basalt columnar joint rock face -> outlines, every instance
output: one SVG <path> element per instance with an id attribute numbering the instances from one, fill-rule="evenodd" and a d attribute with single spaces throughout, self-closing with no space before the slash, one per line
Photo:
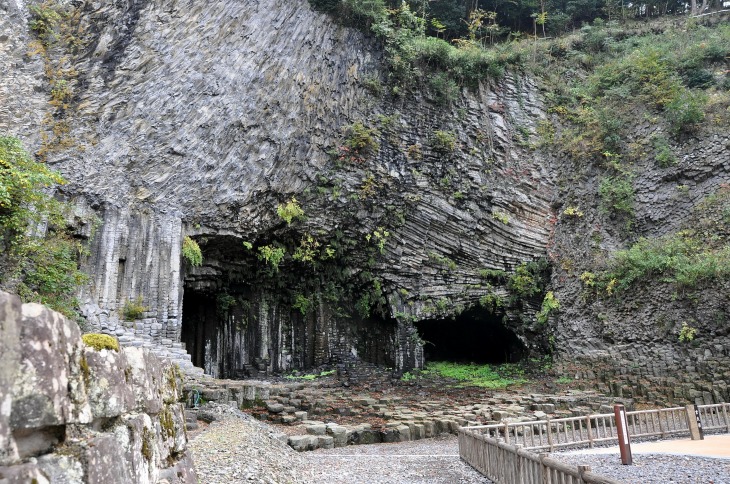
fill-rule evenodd
<path id="1" fill-rule="evenodd" d="M 86 347 L 82 341 L 78 325 L 38 304 L 21 304 L 17 297 L 0 291 L 0 334 L 3 347 L 0 429 L 0 479 L 4 482 L 67 482 L 71 483 L 118 482 L 194 482 L 195 475 L 191 459 L 186 450 L 187 439 L 182 404 L 177 402 L 182 396 L 182 376 L 174 366 L 164 364 L 147 350 L 123 347 L 120 351 Z"/>
<path id="2" fill-rule="evenodd" d="M 504 353 L 522 354 L 551 347 L 567 365 L 578 359 L 601 377 L 612 390 L 648 396 L 656 392 L 682 399 L 727 399 L 727 388 L 713 383 L 727 378 L 727 333 L 716 325 L 697 323 L 701 336 L 695 346 L 678 344 L 674 327 L 657 324 L 656 312 L 680 311 L 683 319 L 727 314 L 726 289 L 709 289 L 696 308 L 671 299 L 672 294 L 657 286 L 622 297 L 626 301 L 586 300 L 578 275 L 569 267 L 628 245 L 623 225 L 599 212 L 598 189 L 602 173 L 597 167 L 538 146 L 537 128 L 541 121 L 560 127 L 560 119 L 546 113 L 537 81 L 518 71 L 461 91 L 453 104 L 440 105 L 425 94 L 381 95 L 366 86 L 388 86 L 382 67 L 382 48 L 371 38 L 310 9 L 307 0 L 209 1 L 127 0 L 119 2 L 75 2 L 74 30 L 82 41 L 71 55 L 74 95 L 66 114 L 72 146 L 47 153 L 47 160 L 71 182 L 59 192 L 73 201 L 80 219 L 96 214 L 102 222 L 91 241 L 91 255 L 82 262 L 92 281 L 82 294 L 82 311 L 92 328 L 119 336 L 122 341 L 167 348 L 174 356 L 184 341 L 193 361 L 212 375 L 235 377 L 336 363 L 354 373 L 352 362 L 360 359 L 404 370 L 423 365 L 422 326 L 466 314 L 513 334 L 516 343 Z M 671 147 L 680 163 L 659 171 L 648 156 L 632 182 L 636 193 L 635 235 L 653 237 L 675 231 L 691 220 L 697 203 L 730 180 L 727 132 L 716 126 Z M 0 129 L 18 136 L 32 149 L 40 148 L 44 114 L 50 111 L 43 61 L 27 54 L 31 40 L 26 3 L 4 0 L 0 8 L 0 65 L 12 74 L 0 80 L 7 109 L 0 110 Z M 546 258 L 549 278 L 562 309 L 545 327 L 535 323 L 543 294 L 513 297 L 497 270 L 513 272 L 520 263 Z M 180 248 L 186 235 L 198 241 L 204 264 L 196 268 L 182 260 Z M 376 144 L 361 154 L 343 150 L 356 132 L 372 135 Z M 295 198 L 305 214 L 289 223 L 277 214 L 277 206 Z M 636 147 L 661 131 L 661 123 L 647 122 L 636 130 Z M 561 214 L 574 200 L 587 213 L 580 221 Z M 285 251 L 280 267 L 273 266 L 263 249 Z M 677 376 L 675 366 L 688 358 L 699 362 Z M 475 331 L 465 331 L 464 341 L 486 338 Z M 679 198 L 676 185 L 684 186 L 692 196 Z M 139 302 L 139 311 L 124 311 L 129 302 Z"/>
<path id="3" fill-rule="evenodd" d="M 422 351 L 413 320 L 442 317 L 475 304 L 484 291 L 477 271 L 484 268 L 505 269 L 542 256 L 549 234 L 551 180 L 543 160 L 511 141 L 517 127 L 532 133 L 543 115 L 533 83 L 517 74 L 467 93 L 452 107 L 437 108 L 424 99 L 388 101 L 371 96 L 363 86 L 366 79 L 380 77 L 378 50 L 370 39 L 311 10 L 306 2 L 265 1 L 257 2 L 135 2 L 79 5 L 79 32 L 85 32 L 83 48 L 73 56 L 77 75 L 71 135 L 79 145 L 48 159 L 71 182 L 63 190 L 73 197 L 81 213 L 94 213 L 102 219 L 85 266 L 93 280 L 84 293 L 82 310 L 92 327 L 125 338 L 144 337 L 168 347 L 180 340 L 184 313 L 216 312 L 214 307 L 199 310 L 195 305 L 226 293 L 249 300 L 244 331 L 234 319 L 223 317 L 205 323 L 214 328 L 201 340 L 189 337 L 194 360 L 212 374 L 231 375 L 254 371 L 279 371 L 360 357 L 404 369 L 422 365 Z M 310 286 L 305 294 L 315 302 L 306 316 L 291 308 L 293 295 L 262 284 L 253 274 L 266 264 L 254 256 L 257 246 L 288 239 L 293 246 L 306 234 L 314 234 L 323 247 L 338 238 L 348 248 L 337 253 L 338 260 L 352 276 L 372 271 L 386 301 L 379 317 L 342 317 L 343 303 Z M 344 146 L 345 127 L 357 122 L 378 130 L 380 148 L 367 155 L 367 163 L 335 163 L 330 152 Z M 203 246 L 204 266 L 195 270 L 182 264 L 179 249 L 184 235 L 194 236 Z M 307 217 L 288 228 L 276 214 L 276 205 L 296 195 Z M 123 322 L 125 302 L 139 300 L 146 310 L 132 322 Z M 8 35 L 18 46 L 29 40 L 28 33 L 16 28 Z M 13 125 L 11 131 L 24 134 L 35 120 L 27 119 Z M 254 254 L 241 254 L 243 241 L 254 242 Z M 301 268 L 291 262 L 281 268 L 294 276 Z M 183 308 L 183 293 L 191 293 L 189 308 Z M 313 281 L 330 282 L 324 275 L 308 275 Z M 370 290 L 357 286 L 349 294 Z M 370 241 L 376 231 L 386 235 Z"/>

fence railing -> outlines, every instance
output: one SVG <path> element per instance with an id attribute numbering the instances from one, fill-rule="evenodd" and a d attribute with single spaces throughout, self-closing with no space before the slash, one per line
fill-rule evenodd
<path id="1" fill-rule="evenodd" d="M 589 466 L 571 466 L 551 458 L 544 454 L 538 455 L 514 445 L 508 444 L 468 428 L 462 428 L 459 433 L 459 446 L 461 458 L 468 463 L 478 471 L 497 484 L 542 484 L 546 483 L 565 484 L 621 484 L 621 482 L 592 473 Z"/>
<path id="2" fill-rule="evenodd" d="M 620 484 L 619 481 L 593 474 L 588 466 L 571 466 L 534 451 L 558 449 L 562 447 L 587 445 L 593 447 L 596 443 L 618 441 L 615 414 L 598 414 L 586 416 L 464 427 L 459 430 L 459 451 L 462 459 L 497 484 L 612 484 Z M 690 420 L 695 418 L 692 406 L 626 412 L 628 434 L 633 438 L 642 437 L 663 437 L 690 432 Z M 704 431 L 721 430 L 730 432 L 730 403 L 697 406 Z"/>
<path id="3" fill-rule="evenodd" d="M 593 415 L 523 422 L 515 422 L 467 427 L 466 428 L 491 438 L 502 439 L 506 444 L 519 445 L 528 450 L 553 450 L 571 446 L 587 445 L 592 448 L 595 444 L 618 441 L 614 414 L 597 414 Z M 655 437 L 665 437 L 680 434 L 689 434 L 689 426 L 686 408 L 682 407 L 626 412 L 629 435 L 634 438 Z M 730 403 L 698 406 L 703 424 L 704 430 L 726 430 L 730 433 Z"/>

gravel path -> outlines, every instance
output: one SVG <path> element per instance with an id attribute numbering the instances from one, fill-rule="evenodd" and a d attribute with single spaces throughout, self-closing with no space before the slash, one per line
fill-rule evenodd
<path id="1" fill-rule="evenodd" d="M 630 484 L 730 484 L 730 460 L 660 454 L 633 454 L 633 466 L 622 466 L 619 455 L 591 454 L 553 454 L 552 457 L 573 465 L 589 465 L 594 473 Z"/>
<path id="2" fill-rule="evenodd" d="M 491 482 L 461 461 L 458 455 L 458 442 L 455 436 L 437 438 L 394 444 L 383 444 L 352 446 L 333 449 L 321 449 L 303 454 L 304 458 L 316 472 L 316 483 L 321 484 L 337 484 L 345 482 L 349 484 L 454 484 L 459 483 L 468 484 L 487 483 Z"/>
<path id="3" fill-rule="evenodd" d="M 452 436 L 394 444 L 363 445 L 301 453 L 296 452 L 280 440 L 278 431 L 240 411 L 224 406 L 212 407 L 206 410 L 206 416 L 215 421 L 206 429 L 193 435 L 189 443 L 200 482 L 207 484 L 249 483 L 264 484 L 337 484 L 345 482 L 349 484 L 471 484 L 491 482 L 459 459 L 457 438 Z M 718 459 L 660 454 L 633 454 L 633 466 L 622 466 L 617 455 L 568 453 L 551 454 L 556 458 L 573 465 L 590 465 L 593 472 L 631 484 L 730 484 L 730 459 Z"/>

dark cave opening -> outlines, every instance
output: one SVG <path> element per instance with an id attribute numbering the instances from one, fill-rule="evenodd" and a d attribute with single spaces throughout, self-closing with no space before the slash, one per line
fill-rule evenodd
<path id="1" fill-rule="evenodd" d="M 184 292 L 181 336 L 181 340 L 185 345 L 186 350 L 191 356 L 192 362 L 195 366 L 203 368 L 205 363 L 205 340 L 215 340 L 218 329 L 215 300 L 212 296 L 190 290 Z"/>
<path id="2" fill-rule="evenodd" d="M 422 340 L 424 340 L 424 356 L 426 361 L 448 361 L 464 363 L 495 364 L 510 362 L 517 362 L 523 358 L 525 351 L 525 347 L 514 332 L 504 326 L 502 322 L 503 314 L 499 313 L 493 314 L 483 308 L 475 308 L 464 312 L 453 319 L 427 320 L 416 322 L 415 325 Z"/>

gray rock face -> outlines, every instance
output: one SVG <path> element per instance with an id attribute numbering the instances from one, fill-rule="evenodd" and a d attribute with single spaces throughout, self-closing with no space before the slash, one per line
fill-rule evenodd
<path id="1" fill-rule="evenodd" d="M 186 476 L 187 481 L 173 480 L 169 482 L 194 482 L 195 473 L 188 455 L 183 407 L 179 402 L 182 385 L 178 369 L 164 363 L 142 348 L 122 348 L 120 352 L 105 349 L 98 351 L 84 346 L 78 326 L 61 315 L 37 304 L 20 305 L 18 298 L 0 291 L 0 340 L 3 344 L 15 341 L 15 346 L 3 353 L 4 370 L 15 367 L 17 371 L 1 373 L 7 384 L 0 387 L 0 400 L 6 413 L 0 423 L 3 440 L 3 458 L 0 474 L 1 482 L 52 482 L 57 483 L 112 482 L 157 482 L 163 469 L 173 469 L 175 475 Z"/>
<path id="2" fill-rule="evenodd" d="M 608 390 L 615 376 L 633 379 L 631 391 L 647 392 L 644 381 L 686 399 L 727 399 L 727 335 L 710 324 L 698 324 L 709 335 L 697 349 L 682 347 L 655 325 L 635 331 L 635 321 L 653 321 L 654 315 L 682 310 L 685 320 L 697 312 L 706 320 L 727 312 L 725 290 L 708 292 L 704 300 L 715 301 L 695 310 L 680 308 L 662 290 L 626 297 L 637 310 L 584 303 L 578 273 L 564 269 L 627 243 L 617 223 L 599 214 L 597 196 L 600 175 L 594 167 L 574 164 L 534 148 L 538 123 L 547 118 L 535 81 L 514 72 L 461 93 L 455 102 L 444 107 L 418 95 L 377 97 L 363 87 L 381 76 L 379 47 L 361 33 L 335 25 L 330 18 L 312 11 L 306 0 L 123 1 L 78 3 L 79 25 L 88 34 L 72 61 L 79 74 L 68 119 L 74 146 L 47 159 L 71 182 L 61 192 L 74 202 L 78 215 L 98 215 L 102 221 L 83 266 L 92 278 L 82 295 L 82 311 L 91 326 L 135 347 L 150 346 L 191 372 L 193 362 L 213 376 L 237 377 L 337 363 L 341 372 L 355 378 L 363 360 L 403 370 L 423 364 L 424 346 L 415 323 L 446 318 L 475 307 L 484 295 L 508 296 L 503 282 L 480 276 L 482 269 L 513 270 L 521 262 L 547 257 L 553 267 L 552 284 L 561 303 L 555 348 L 566 364 L 584 360 L 586 376 L 602 374 Z M 730 179 L 727 133 L 720 130 L 672 149 L 682 162 L 667 171 L 645 166 L 636 180 L 636 235 L 655 236 L 675 231 L 702 198 Z M 39 148 L 42 117 L 50 111 L 41 60 L 26 56 L 29 40 L 26 12 L 14 1 L 1 2 L 0 43 L 0 90 L 6 109 L 0 110 L 0 129 L 21 137 L 31 149 Z M 529 351 L 548 335 L 530 324 L 541 303 L 537 298 L 481 318 L 503 319 Z M 337 249 L 339 280 L 291 259 L 306 234 Z M 349 126 L 358 121 L 377 130 L 378 147 L 362 163 L 337 160 Z M 264 275 L 272 269 L 257 257 L 259 248 L 273 243 L 289 251 L 276 278 Z M 203 267 L 191 268 L 180 258 L 183 237 L 192 236 L 203 247 Z M 307 217 L 289 226 L 277 216 L 277 206 L 296 195 Z M 382 313 L 367 319 L 350 310 L 377 285 Z M 134 395 L 138 408 L 159 413 L 155 392 L 146 387 Z M 137 321 L 123 321 L 124 303 L 140 298 L 146 309 Z M 580 222 L 561 217 L 560 205 L 576 201 L 587 214 Z M 645 141 L 660 128 L 646 124 L 630 142 Z M 309 311 L 292 308 L 297 295 L 311 297 Z M 453 136 L 453 149 L 438 146 L 439 133 Z M 331 295 L 344 280 L 353 287 L 338 298 Z M 62 398 L 46 412 L 64 414 Z M 140 385 L 148 377 L 135 369 L 132 375 Z M 677 184 L 685 188 L 690 196 L 677 198 Z M 685 367 L 687 377 L 675 378 L 676 367 Z M 133 353 L 133 368 L 141 368 L 141 356 Z M 379 247 L 373 237 L 388 231 Z M 616 324 L 595 319 L 601 313 Z"/>
<path id="3" fill-rule="evenodd" d="M 452 107 L 437 107 L 425 99 L 377 99 L 365 91 L 364 80 L 380 76 L 378 51 L 362 33 L 335 25 L 330 18 L 312 11 L 306 1 L 263 0 L 258 2 L 224 1 L 183 3 L 151 2 L 84 3 L 79 9 L 81 26 L 89 33 L 84 50 L 73 58 L 78 72 L 71 133 L 78 147 L 48 159 L 70 182 L 63 191 L 74 199 L 80 213 L 97 213 L 103 221 L 85 266 L 93 281 L 84 292 L 82 310 L 93 327 L 132 342 L 145 340 L 171 349 L 181 339 L 184 294 L 207 296 L 205 303 L 188 297 L 188 315 L 226 291 L 253 301 L 246 331 L 240 331 L 240 321 L 210 317 L 189 324 L 207 327 L 205 337 L 187 346 L 195 362 L 212 375 L 233 376 L 308 367 L 355 358 L 407 369 L 422 364 L 423 354 L 412 320 L 444 317 L 455 308 L 473 306 L 480 297 L 478 270 L 485 268 L 510 269 L 518 262 L 542 256 L 549 234 L 551 178 L 544 161 L 511 140 L 518 127 L 532 133 L 543 112 L 531 81 L 515 75 L 464 94 Z M 306 318 L 292 313 L 290 300 L 251 276 L 263 264 L 250 255 L 240 255 L 243 240 L 261 245 L 283 236 L 297 243 L 304 233 L 317 234 L 326 244 L 340 232 L 350 242 L 353 260 L 342 262 L 355 278 L 369 259 L 366 237 L 379 229 L 390 232 L 372 270 L 381 282 L 387 306 L 385 321 L 348 321 L 339 314 L 338 302 L 326 301 L 320 288 L 313 291 L 320 302 Z M 344 128 L 356 121 L 380 130 L 379 148 L 364 165 L 334 166 L 330 152 L 343 144 Z M 276 205 L 294 195 L 302 201 L 308 222 L 288 234 L 276 214 Z M 194 271 L 181 264 L 180 247 L 184 234 L 196 237 L 203 247 L 205 266 Z M 123 304 L 139 297 L 147 309 L 141 320 L 127 323 L 120 321 Z M 454 136 L 453 153 L 433 148 L 438 131 Z M 20 43 L 28 38 L 12 30 L 9 42 Z M 449 308 L 435 310 L 436 301 Z M 444 266 L 451 259 L 457 268 Z"/>

